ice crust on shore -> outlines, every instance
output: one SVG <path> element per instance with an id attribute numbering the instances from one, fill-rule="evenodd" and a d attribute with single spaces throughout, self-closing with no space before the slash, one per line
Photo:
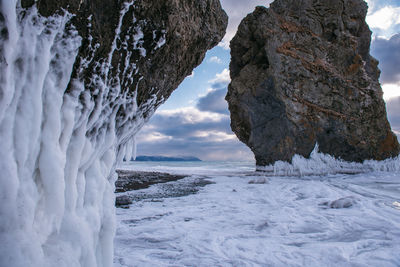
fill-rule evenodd
<path id="1" fill-rule="evenodd" d="M 85 82 L 78 77 L 71 80 L 71 75 L 81 42 L 81 38 L 69 22 L 72 14 L 56 15 L 46 18 L 39 16 L 35 7 L 23 11 L 18 0 L 1 1 L 0 8 L 5 20 L 0 27 L 8 35 L 0 42 L 0 50 L 3 56 L 0 61 L 0 265 L 17 267 L 36 266 L 50 267 L 57 266 L 111 266 L 113 258 L 113 239 L 115 231 L 114 183 L 116 178 L 115 169 L 116 159 L 122 159 L 125 145 L 133 152 L 131 139 L 144 123 L 143 114 L 126 94 L 121 94 L 120 85 L 107 79 L 114 46 L 107 61 L 99 63 L 100 73 L 90 81 L 96 84 L 97 96 L 96 101 L 85 89 Z M 117 112 L 122 104 L 131 112 L 126 114 L 127 123 L 117 131 L 115 124 Z M 121 9 L 120 22 L 134 1 L 128 1 Z M 89 52 L 88 58 L 82 59 L 80 67 L 82 71 L 92 59 Z M 99 46 L 90 40 L 90 50 L 95 51 Z M 155 105 L 151 101 L 143 106 L 148 110 Z M 121 21 L 116 31 L 116 39 L 120 31 Z M 140 40 L 131 40 L 139 45 Z"/>
<path id="2" fill-rule="evenodd" d="M 313 267 L 328 266 L 382 266 L 395 267 L 400 265 L 400 176 L 400 171 L 373 171 L 354 174 L 338 174 L 299 176 L 276 176 L 263 172 L 254 172 L 254 163 L 218 163 L 214 162 L 184 163 L 148 162 L 125 164 L 120 168 L 147 171 L 158 171 L 193 175 L 180 181 L 155 185 L 143 190 L 131 192 L 133 199 L 140 199 L 131 205 L 129 209 L 117 209 L 118 226 L 115 242 L 115 251 L 114 266 L 122 267 L 133 266 L 307 266 Z M 179 197 L 163 197 L 165 191 L 183 183 L 192 184 L 200 176 L 214 183 L 205 186 L 198 193 Z M 263 178 L 267 179 L 267 183 L 248 183 Z M 396 160 L 387 160 L 386 165 L 397 164 Z M 143 195 L 149 196 L 146 198 L 134 197 Z"/>
<path id="3" fill-rule="evenodd" d="M 270 175 L 279 176 L 300 176 L 317 175 L 340 174 L 353 174 L 377 171 L 381 171 L 396 172 L 400 171 L 400 156 L 393 159 L 388 159 L 381 161 L 367 160 L 362 163 L 348 162 L 342 160 L 326 154 L 320 153 L 318 149 L 318 144 L 316 146 L 308 159 L 298 155 L 293 156 L 291 163 L 280 161 L 275 162 L 273 165 L 265 166 L 257 166 L 256 169 L 267 173 Z"/>

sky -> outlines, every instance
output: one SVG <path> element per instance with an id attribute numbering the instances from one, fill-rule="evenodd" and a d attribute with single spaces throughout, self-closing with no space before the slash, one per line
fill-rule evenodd
<path id="1" fill-rule="evenodd" d="M 253 153 L 238 140 L 230 128 L 230 119 L 227 102 L 224 100 L 230 80 L 229 73 L 230 52 L 229 43 L 234 35 L 241 20 L 258 5 L 268 6 L 271 1 L 261 0 L 221 0 L 222 6 L 229 16 L 229 22 L 227 32 L 221 43 L 216 47 L 208 52 L 202 64 L 195 69 L 173 93 L 169 99 L 157 110 L 155 114 L 139 133 L 137 137 L 137 155 L 188 156 L 194 156 L 206 161 L 254 161 Z M 384 93 L 384 98 L 386 102 L 389 120 L 392 126 L 392 130 L 400 137 L 400 0 L 368 0 L 369 11 L 367 17 L 367 21 L 373 33 L 372 37 L 371 54 L 380 61 L 379 67 L 382 72 L 380 80 Z"/>

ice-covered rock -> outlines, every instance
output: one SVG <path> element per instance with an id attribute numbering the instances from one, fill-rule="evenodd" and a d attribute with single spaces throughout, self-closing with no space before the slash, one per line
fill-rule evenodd
<path id="1" fill-rule="evenodd" d="M 125 207 L 133 203 L 132 199 L 127 195 L 120 195 L 122 196 L 117 196 L 116 199 L 115 205 L 118 207 Z"/>
<path id="2" fill-rule="evenodd" d="M 356 198 L 350 196 L 348 197 L 344 197 L 333 201 L 327 202 L 321 204 L 330 208 L 335 209 L 349 208 L 356 204 L 357 202 Z"/>
<path id="3" fill-rule="evenodd" d="M 231 52 L 232 60 L 230 66 L 231 81 L 226 98 L 228 102 L 232 120 L 231 125 L 238 138 L 253 150 L 258 165 L 263 166 L 279 161 L 291 161 L 295 154 L 309 157 L 317 142 L 321 152 L 348 161 L 361 162 L 368 159 L 381 160 L 397 156 L 400 150 L 399 144 L 389 125 L 380 85 L 378 63 L 369 53 L 371 37 L 371 32 L 366 24 L 367 4 L 361 0 L 330 1 L 326 0 L 275 0 L 269 8 L 258 7 L 241 22 L 237 33 L 231 42 Z"/>
<path id="4" fill-rule="evenodd" d="M 134 155 L 134 135 L 179 84 L 203 59 L 206 51 L 217 44 L 223 37 L 227 23 L 227 17 L 217 0 L 176 1 L 172 0 L 153 1 L 147 0 L 96 0 L 92 1 L 72 0 L 1 0 L 0 6 L 0 266 L 111 266 L 113 259 L 113 239 L 115 228 L 114 188 L 116 159 L 121 160 L 125 154 Z"/>
<path id="5" fill-rule="evenodd" d="M 267 175 L 276 176 L 321 176 L 335 174 L 355 174 L 373 172 L 400 172 L 400 158 L 399 156 L 393 159 L 388 159 L 381 161 L 367 160 L 362 163 L 354 162 L 348 162 L 320 152 L 317 144 L 316 146 L 308 158 L 298 155 L 294 155 L 290 162 L 278 161 L 272 164 L 265 166 L 257 166 L 257 171 L 263 172 Z"/>

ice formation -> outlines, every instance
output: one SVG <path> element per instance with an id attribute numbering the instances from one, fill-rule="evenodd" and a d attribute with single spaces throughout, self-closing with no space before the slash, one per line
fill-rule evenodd
<path id="1" fill-rule="evenodd" d="M 266 172 L 270 175 L 279 176 L 299 176 L 316 175 L 339 174 L 353 174 L 377 171 L 398 172 L 400 171 L 400 156 L 392 159 L 387 159 L 383 161 L 367 160 L 362 163 L 348 162 L 320 152 L 317 144 L 308 159 L 298 155 L 293 156 L 291 163 L 280 161 L 278 161 L 271 165 L 265 166 L 257 166 L 257 170 Z"/>
<path id="2" fill-rule="evenodd" d="M 125 158 L 135 157 L 135 135 L 145 122 L 204 58 L 206 51 L 217 45 L 225 33 L 228 19 L 218 0 L 190 1 L 144 1 L 134 0 L 112 1 L 94 1 L 12 0 L 0 0 L 0 266 L 71 267 L 111 266 L 113 261 L 113 239 L 115 231 L 114 185 L 115 179 L 115 163 Z"/>
<path id="3" fill-rule="evenodd" d="M 24 11 L 17 0 L 1 0 L 0 5 L 2 16 L 0 20 L 1 35 L 0 52 L 4 57 L 0 59 L 0 170 L 0 266 L 81 266 L 112 266 L 113 238 L 115 230 L 114 185 L 115 180 L 114 167 L 116 158 L 122 158 L 123 148 L 127 143 L 131 154 L 133 150 L 131 139 L 144 123 L 143 115 L 127 92 L 122 92 L 120 83 L 106 79 L 116 41 L 107 62 L 98 63 L 99 74 L 90 81 L 96 84 L 96 99 L 85 91 L 85 83 L 78 77 L 71 79 L 71 75 L 82 39 L 69 22 L 72 14 L 57 15 L 47 18 L 39 16 L 35 7 Z M 126 110 L 124 127 L 116 129 L 117 112 L 122 105 Z M 90 58 L 79 61 L 81 70 L 87 67 Z M 146 102 L 143 106 L 147 113 L 155 104 Z M 121 9 L 121 21 L 132 2 Z M 131 40 L 140 49 L 140 34 L 137 40 Z M 136 70 L 128 67 L 124 76 Z M 96 50 L 98 45 L 90 43 L 90 49 Z M 119 31 L 117 27 L 116 39 Z"/>

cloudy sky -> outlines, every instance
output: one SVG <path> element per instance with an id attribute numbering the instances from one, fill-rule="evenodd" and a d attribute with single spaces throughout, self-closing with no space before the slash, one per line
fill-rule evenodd
<path id="1" fill-rule="evenodd" d="M 219 46 L 208 52 L 205 59 L 172 95 L 168 101 L 159 109 L 149 122 L 141 131 L 137 137 L 137 155 L 191 156 L 196 156 L 203 160 L 226 160 L 253 161 L 253 156 L 250 150 L 235 137 L 230 128 L 230 118 L 227 104 L 224 99 L 230 79 L 228 70 L 230 58 L 229 42 L 234 35 L 240 21 L 258 5 L 268 6 L 271 1 L 261 0 L 221 0 L 222 5 L 229 17 L 229 24 L 226 35 Z M 371 54 L 379 60 L 382 73 L 381 80 L 387 105 L 389 119 L 395 132 L 400 136 L 400 21 L 400 0 L 368 0 L 369 10 L 367 21 L 373 33 L 373 40 L 371 50 Z"/>

